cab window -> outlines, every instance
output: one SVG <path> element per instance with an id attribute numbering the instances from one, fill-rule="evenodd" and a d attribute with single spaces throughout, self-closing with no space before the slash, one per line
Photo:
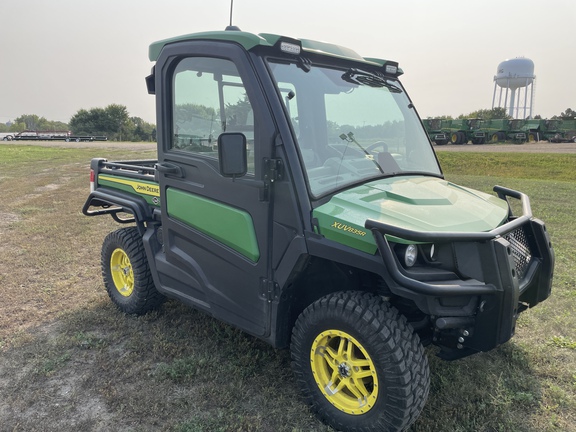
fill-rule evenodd
<path id="1" fill-rule="evenodd" d="M 219 135 L 224 132 L 241 132 L 246 136 L 248 147 L 248 161 L 249 171 L 253 173 L 254 161 L 254 119 L 252 107 L 236 66 L 230 60 L 202 57 L 190 57 L 182 60 L 178 63 L 174 72 L 172 84 L 172 134 L 170 146 L 173 150 L 193 153 L 197 156 L 217 161 L 218 155 L 217 143 Z"/>

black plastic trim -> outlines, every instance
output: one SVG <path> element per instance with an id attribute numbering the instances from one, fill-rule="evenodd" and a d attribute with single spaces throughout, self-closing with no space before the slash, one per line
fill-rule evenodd
<path id="1" fill-rule="evenodd" d="M 100 187 L 96 190 L 91 192 L 82 209 L 83 214 L 87 216 L 94 216 L 106 214 L 110 214 L 116 221 L 124 223 L 135 222 L 141 234 L 144 234 L 145 228 L 144 223 L 152 220 L 152 211 L 150 207 L 144 199 L 136 196 L 102 187 Z M 134 214 L 134 219 L 122 219 L 118 218 L 117 214 L 122 212 Z M 90 206 L 103 207 L 102 209 L 96 210 L 90 210 Z"/>

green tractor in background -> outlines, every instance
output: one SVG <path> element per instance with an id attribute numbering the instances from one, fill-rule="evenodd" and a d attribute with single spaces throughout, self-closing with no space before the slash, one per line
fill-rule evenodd
<path id="1" fill-rule="evenodd" d="M 506 119 L 488 119 L 490 120 L 485 120 L 484 127 L 487 132 L 489 142 L 493 143 L 511 141 L 516 144 L 521 144 L 527 141 L 527 134 L 524 129 L 524 120 L 516 119 L 512 120 Z"/>
<path id="2" fill-rule="evenodd" d="M 470 140 L 474 144 L 482 144 L 486 143 L 487 136 L 486 131 L 482 129 L 484 120 L 475 118 L 473 119 L 460 119 L 452 120 L 450 126 L 450 140 L 452 144 L 467 144 Z"/>
<path id="3" fill-rule="evenodd" d="M 437 145 L 446 145 L 449 141 L 449 131 L 443 130 L 443 122 L 445 121 L 439 118 L 432 119 L 426 119 L 422 120 L 423 124 L 428 135 L 431 141 Z"/>
<path id="4" fill-rule="evenodd" d="M 562 125 L 561 127 L 564 139 L 576 143 L 576 117 L 575 119 L 564 120 L 562 121 Z"/>
<path id="5" fill-rule="evenodd" d="M 576 120 L 544 119 L 536 119 L 532 120 L 527 120 L 524 128 L 526 129 L 529 142 L 544 140 L 551 142 L 576 142 Z"/>

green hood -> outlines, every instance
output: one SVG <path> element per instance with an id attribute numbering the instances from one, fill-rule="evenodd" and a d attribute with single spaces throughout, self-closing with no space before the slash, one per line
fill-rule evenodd
<path id="1" fill-rule="evenodd" d="M 416 231 L 427 232 L 483 232 L 492 230 L 506 221 L 508 214 L 508 203 L 494 196 L 459 186 L 438 178 L 413 176 L 377 180 L 337 194 L 327 203 L 315 209 L 312 216 L 318 220 L 319 233 L 327 238 L 369 253 L 376 253 L 376 246 L 372 235 L 364 226 L 365 220 L 370 219 Z"/>

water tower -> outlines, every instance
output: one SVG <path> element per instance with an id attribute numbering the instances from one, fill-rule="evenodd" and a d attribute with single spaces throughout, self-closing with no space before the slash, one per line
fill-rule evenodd
<path id="1" fill-rule="evenodd" d="M 499 64 L 497 70 L 497 74 L 494 78 L 494 90 L 492 108 L 496 106 L 505 108 L 512 118 L 532 118 L 532 109 L 534 97 L 534 83 L 535 79 L 534 70 L 534 64 L 532 60 L 520 57 L 521 58 L 507 59 Z M 497 93 L 499 93 L 497 106 L 496 101 Z"/>

